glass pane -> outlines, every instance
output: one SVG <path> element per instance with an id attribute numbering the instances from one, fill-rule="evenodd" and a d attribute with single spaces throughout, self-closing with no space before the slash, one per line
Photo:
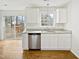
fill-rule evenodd
<path id="1" fill-rule="evenodd" d="M 4 16 L 5 20 L 5 29 L 6 27 L 5 34 L 5 38 L 8 39 L 16 39 L 17 37 L 17 39 L 21 37 L 21 33 L 24 31 L 25 23 L 24 24 L 25 19 L 24 16 Z"/>
<path id="2" fill-rule="evenodd" d="M 52 26 L 53 24 L 54 17 L 53 14 L 41 14 L 41 25 L 44 26 Z"/>
<path id="3" fill-rule="evenodd" d="M 16 32 L 19 33 L 23 32 L 24 28 L 24 16 L 16 16 Z"/>
<path id="4" fill-rule="evenodd" d="M 6 28 L 5 33 L 5 38 L 8 39 L 15 39 L 16 35 L 14 25 L 13 21 L 14 23 L 14 18 L 11 16 L 6 16 L 4 17 L 5 19 L 5 30 Z"/>

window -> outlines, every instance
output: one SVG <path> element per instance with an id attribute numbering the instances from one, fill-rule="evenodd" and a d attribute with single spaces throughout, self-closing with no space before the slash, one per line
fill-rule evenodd
<path id="1" fill-rule="evenodd" d="M 42 7 L 44 8 L 40 8 L 40 12 L 41 20 L 41 26 L 54 26 L 55 25 L 56 15 L 56 8 L 48 7 Z"/>
<path id="2" fill-rule="evenodd" d="M 53 25 L 53 21 L 54 19 L 53 14 L 42 14 L 41 17 L 41 25 L 44 26 L 52 26 Z"/>

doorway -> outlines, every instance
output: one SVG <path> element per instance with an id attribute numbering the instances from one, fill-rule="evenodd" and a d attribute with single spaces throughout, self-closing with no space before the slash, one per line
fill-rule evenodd
<path id="1" fill-rule="evenodd" d="M 21 39 L 21 33 L 24 31 L 25 27 L 25 17 L 23 16 L 4 16 L 5 22 L 5 39 Z"/>

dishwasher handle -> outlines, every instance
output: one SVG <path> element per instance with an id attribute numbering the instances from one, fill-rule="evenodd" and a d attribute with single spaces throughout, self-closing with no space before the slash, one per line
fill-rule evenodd
<path id="1" fill-rule="evenodd" d="M 41 33 L 28 33 L 28 35 L 41 35 Z"/>

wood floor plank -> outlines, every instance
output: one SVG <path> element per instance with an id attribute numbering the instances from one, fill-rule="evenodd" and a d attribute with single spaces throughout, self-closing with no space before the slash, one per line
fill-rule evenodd
<path id="1" fill-rule="evenodd" d="M 44 51 L 36 50 L 30 50 L 26 51 L 28 50 L 24 51 L 22 49 L 22 41 L 20 40 L 3 40 L 5 41 L 0 41 L 0 59 L 79 59 L 69 51 L 62 51 L 52 50 L 54 51 L 50 50 L 47 51 L 43 50 Z"/>
<path id="2" fill-rule="evenodd" d="M 79 59 L 77 58 L 69 51 L 60 51 L 54 50 L 56 51 L 52 50 L 54 51 L 24 51 L 24 59 Z M 25 57 L 26 56 L 28 57 Z"/>

